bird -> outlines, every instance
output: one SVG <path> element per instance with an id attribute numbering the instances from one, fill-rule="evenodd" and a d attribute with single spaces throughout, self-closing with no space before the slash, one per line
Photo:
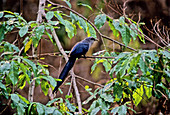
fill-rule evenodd
<path id="1" fill-rule="evenodd" d="M 94 41 L 98 41 L 99 40 L 93 37 L 88 37 L 83 40 L 74 45 L 71 51 L 70 50 L 69 59 L 67 63 L 66 63 L 64 67 L 59 76 L 59 79 L 63 80 L 61 81 L 57 81 L 57 84 L 53 91 L 53 95 L 55 91 L 57 94 L 58 89 L 62 84 L 67 76 L 68 72 L 70 71 L 74 64 L 77 58 L 79 58 L 83 55 L 85 58 L 85 55 L 90 48 L 91 46 L 94 42 Z"/>

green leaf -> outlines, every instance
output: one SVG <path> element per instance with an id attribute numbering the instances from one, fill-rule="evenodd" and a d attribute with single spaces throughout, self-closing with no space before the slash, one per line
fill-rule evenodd
<path id="1" fill-rule="evenodd" d="M 0 83 L 0 88 L 6 90 L 6 86 L 1 82 Z"/>
<path id="2" fill-rule="evenodd" d="M 106 15 L 105 14 L 101 14 L 99 15 L 95 18 L 94 23 L 99 30 L 104 24 L 106 20 Z"/>
<path id="3" fill-rule="evenodd" d="M 71 12 L 70 11 L 70 16 L 72 20 L 72 23 L 77 22 L 79 17 L 75 14 Z"/>
<path id="4" fill-rule="evenodd" d="M 116 30 L 112 23 L 112 21 L 109 21 L 109 25 L 111 30 L 112 30 L 113 34 L 115 37 L 119 37 L 119 33 L 118 30 Z"/>
<path id="5" fill-rule="evenodd" d="M 25 111 L 24 105 L 20 103 L 18 103 L 17 107 L 17 111 L 18 115 L 24 115 Z"/>
<path id="6" fill-rule="evenodd" d="M 54 16 L 59 20 L 61 24 L 65 25 L 65 21 L 62 17 L 61 15 L 58 11 L 54 11 Z"/>
<path id="7" fill-rule="evenodd" d="M 101 115 L 109 115 L 109 114 L 106 110 L 102 110 L 101 113 Z"/>
<path id="8" fill-rule="evenodd" d="M 76 108 L 76 107 L 72 105 L 69 101 L 69 100 L 66 99 L 65 101 L 66 101 L 68 109 L 73 112 L 75 112 Z"/>
<path id="9" fill-rule="evenodd" d="M 146 64 L 146 59 L 145 61 L 142 59 L 146 57 L 142 56 L 141 57 L 139 61 L 139 66 L 141 70 L 144 75 L 147 73 L 148 68 Z"/>
<path id="10" fill-rule="evenodd" d="M 47 81 L 43 80 L 41 82 L 41 88 L 45 96 L 47 96 L 49 87 L 49 83 Z"/>
<path id="11" fill-rule="evenodd" d="M 110 90 L 113 84 L 113 82 L 109 83 L 108 84 L 104 86 L 103 91 L 105 92 Z"/>
<path id="12" fill-rule="evenodd" d="M 0 18 L 2 18 L 4 14 L 4 12 L 0 12 Z"/>
<path id="13" fill-rule="evenodd" d="M 120 22 L 113 20 L 113 24 L 116 30 L 118 30 L 121 34 L 123 43 L 127 46 L 129 44 L 131 37 L 129 28 L 127 24 L 123 24 L 124 22 L 123 21 L 121 22 L 123 25 L 120 24 Z"/>
<path id="14" fill-rule="evenodd" d="M 80 30 L 82 27 L 85 32 L 87 31 L 87 26 L 86 22 L 83 18 L 79 17 L 78 19 L 80 27 Z"/>
<path id="15" fill-rule="evenodd" d="M 125 19 L 124 16 L 121 16 L 119 19 L 120 25 L 123 25 L 123 27 L 125 23 Z"/>
<path id="16" fill-rule="evenodd" d="M 105 101 L 109 102 L 113 102 L 114 100 L 112 95 L 107 93 L 103 93 L 100 95 L 102 99 L 103 98 Z"/>
<path id="17" fill-rule="evenodd" d="M 49 106 L 58 100 L 60 99 L 58 98 L 56 98 L 50 101 L 47 101 L 49 102 L 45 105 L 48 106 Z"/>
<path id="18" fill-rule="evenodd" d="M 18 70 L 19 72 L 18 67 L 14 61 L 13 62 L 12 60 L 11 65 L 10 71 L 8 75 L 13 85 L 16 85 L 18 81 Z"/>
<path id="19" fill-rule="evenodd" d="M 65 29 L 67 33 L 69 38 L 71 39 L 74 35 L 76 33 L 76 29 L 75 25 L 74 25 L 70 22 L 66 20 L 65 21 Z"/>
<path id="20" fill-rule="evenodd" d="M 37 27 L 36 30 L 36 35 L 39 36 L 44 33 L 45 29 L 45 26 L 43 25 L 41 25 Z"/>
<path id="21" fill-rule="evenodd" d="M 138 34 L 139 39 L 145 44 L 145 40 L 144 35 L 142 30 L 138 25 L 138 30 L 140 31 L 142 35 Z"/>
<path id="22" fill-rule="evenodd" d="M 121 99 L 122 98 L 123 90 L 121 85 L 118 84 L 120 83 L 115 83 L 114 87 L 113 88 L 113 93 L 114 97 Z"/>
<path id="23" fill-rule="evenodd" d="M 22 60 L 26 62 L 29 66 L 31 66 L 32 69 L 34 73 L 34 77 L 38 76 L 37 75 L 37 70 L 36 66 L 31 60 L 24 58 L 21 57 Z"/>
<path id="24" fill-rule="evenodd" d="M 0 42 L 4 39 L 5 35 L 5 23 L 3 23 L 0 27 Z"/>
<path id="25" fill-rule="evenodd" d="M 98 100 L 94 100 L 90 106 L 89 111 L 90 113 L 95 107 L 96 109 L 97 101 Z"/>
<path id="26" fill-rule="evenodd" d="M 98 98 L 98 100 L 97 100 L 102 110 L 108 110 L 110 106 L 110 104 L 109 104 L 101 99 L 102 98 Z"/>
<path id="27" fill-rule="evenodd" d="M 19 103 L 19 96 L 16 94 L 11 94 L 11 100 L 15 102 L 15 103 Z"/>
<path id="28" fill-rule="evenodd" d="M 47 115 L 52 114 L 55 110 L 57 108 L 53 107 L 46 107 L 45 110 L 45 115 Z"/>
<path id="29" fill-rule="evenodd" d="M 79 6 L 84 6 L 88 8 L 92 11 L 93 11 L 91 7 L 92 6 L 90 6 L 87 4 L 82 3 L 78 3 Z"/>
<path id="30" fill-rule="evenodd" d="M 91 68 L 91 73 L 94 71 L 97 66 L 97 62 L 96 64 L 95 62 Z"/>
<path id="31" fill-rule="evenodd" d="M 96 107 L 98 108 L 94 108 L 90 113 L 90 115 L 95 115 L 99 112 L 100 108 L 101 107 Z"/>
<path id="32" fill-rule="evenodd" d="M 4 74 L 9 72 L 11 66 L 9 61 L 1 61 L 0 64 L 1 68 L 0 66 L 0 73 Z"/>
<path id="33" fill-rule="evenodd" d="M 39 115 L 43 115 L 44 113 L 44 106 L 42 104 L 38 103 L 36 103 L 36 107 L 38 114 Z"/>
<path id="34" fill-rule="evenodd" d="M 120 31 L 121 33 L 123 43 L 127 46 L 129 43 L 131 38 L 129 29 L 126 25 L 126 27 L 122 27 L 124 28 Z"/>
<path id="35" fill-rule="evenodd" d="M 65 3 L 66 1 L 66 3 L 69 7 L 70 9 L 72 7 L 69 1 L 71 0 L 63 0 Z"/>
<path id="36" fill-rule="evenodd" d="M 7 42 L 4 44 L 4 51 L 9 51 L 13 52 L 15 50 L 17 52 L 21 51 L 19 49 L 19 48 L 14 45 Z"/>
<path id="37" fill-rule="evenodd" d="M 136 107 L 140 102 L 141 102 L 144 91 L 143 90 L 143 85 L 140 86 L 142 87 L 135 89 L 137 90 L 133 91 L 133 95 L 132 95 L 134 100 L 133 101 Z"/>
<path id="38" fill-rule="evenodd" d="M 27 104 L 31 103 L 24 97 L 18 94 L 17 94 L 21 100 Z"/>
<path id="39" fill-rule="evenodd" d="M 111 68 L 112 66 L 106 59 L 103 63 L 104 68 L 105 66 L 105 71 L 108 72 Z"/>
<path id="40" fill-rule="evenodd" d="M 152 95 L 152 88 L 150 87 L 144 86 L 145 91 L 146 95 L 148 98 L 149 99 Z"/>
<path id="41" fill-rule="evenodd" d="M 3 17 L 8 18 L 14 18 L 16 16 L 9 14 L 7 14 Z"/>
<path id="42" fill-rule="evenodd" d="M 126 105 L 122 105 L 119 107 L 118 114 L 121 115 L 126 115 L 127 111 L 127 109 Z"/>
<path id="43" fill-rule="evenodd" d="M 116 75 L 119 74 L 121 78 L 126 74 L 126 70 L 129 69 L 129 62 L 130 58 L 126 57 L 128 58 L 126 60 L 122 60 L 121 59 L 120 64 L 117 69 L 119 69 L 116 71 Z"/>
<path id="44" fill-rule="evenodd" d="M 114 114 L 112 115 L 114 115 L 118 112 L 119 108 L 120 107 L 116 107 L 112 109 L 111 112 L 112 113 Z"/>
<path id="45" fill-rule="evenodd" d="M 53 77 L 52 76 L 48 76 L 48 80 L 53 87 L 54 87 L 58 84 L 57 83 Z"/>
<path id="46" fill-rule="evenodd" d="M 49 21 L 48 23 L 54 26 L 58 25 L 59 23 L 59 21 Z"/>
<path id="47" fill-rule="evenodd" d="M 48 11 L 46 15 L 46 19 L 49 20 L 51 20 L 53 18 L 54 14 L 54 12 L 52 11 Z"/>
<path id="48" fill-rule="evenodd" d="M 53 115 L 62 115 L 62 113 L 58 110 L 56 110 L 58 109 L 54 110 Z"/>
<path id="49" fill-rule="evenodd" d="M 161 52 L 166 58 L 170 59 L 170 53 L 167 51 L 161 51 Z"/>
<path id="50" fill-rule="evenodd" d="M 130 66 L 128 70 L 127 71 L 128 74 L 132 69 L 132 68 L 136 67 L 138 63 L 141 56 L 141 54 L 134 54 L 131 60 L 130 61 Z"/>
<path id="51" fill-rule="evenodd" d="M 133 40 L 136 40 L 137 36 L 138 36 L 137 27 L 134 23 L 130 25 L 130 35 L 132 36 Z"/>
<path id="52" fill-rule="evenodd" d="M 19 33 L 20 37 L 23 37 L 26 33 L 27 35 L 28 29 L 28 25 L 26 25 L 22 27 L 19 31 Z"/>
<path id="53" fill-rule="evenodd" d="M 38 45 L 42 35 L 36 37 L 36 36 L 33 36 L 31 38 L 32 39 L 33 45 L 36 49 Z M 39 37 L 38 39 L 37 37 Z M 39 38 L 40 38 L 40 39 Z"/>
<path id="54" fill-rule="evenodd" d="M 87 35 L 88 37 L 92 37 L 97 38 L 95 29 L 88 23 L 87 24 Z"/>

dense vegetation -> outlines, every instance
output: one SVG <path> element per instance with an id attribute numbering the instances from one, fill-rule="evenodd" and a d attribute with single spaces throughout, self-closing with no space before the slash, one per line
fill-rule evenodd
<path id="1" fill-rule="evenodd" d="M 68 6 L 64 6 L 59 4 L 49 3 L 45 6 L 39 9 L 37 21 L 31 21 L 27 22 L 19 13 L 8 11 L 0 11 L 0 18 L 4 20 L 0 22 L 0 91 L 1 99 L 9 100 L 7 102 L 3 101 L 0 102 L 2 107 L 1 113 L 5 112 L 6 108 L 10 105 L 14 110 L 16 107 L 16 113 L 20 115 L 25 114 L 72 114 L 79 113 L 95 115 L 95 114 L 100 113 L 104 115 L 117 113 L 121 115 L 128 114 L 137 114 L 139 105 L 141 103 L 149 103 L 151 99 L 158 99 L 157 100 L 161 106 L 161 113 L 168 114 L 168 106 L 170 95 L 169 89 L 170 75 L 169 70 L 170 72 L 169 58 L 170 60 L 169 46 L 161 46 L 157 43 L 158 49 L 146 50 L 132 48 L 128 46 L 131 41 L 140 40 L 144 45 L 146 39 L 152 42 L 150 38 L 144 34 L 141 28 L 145 23 L 141 22 L 137 22 L 133 20 L 125 14 L 119 17 L 119 19 L 114 19 L 103 12 L 99 12 L 94 20 L 94 24 L 86 18 L 72 9 L 71 4 L 67 1 L 65 1 Z M 17 89 L 23 89 L 27 82 L 30 86 L 30 90 L 35 84 L 35 87 L 40 86 L 44 94 L 46 97 L 50 89 L 54 89 L 57 79 L 49 75 L 48 65 L 43 64 L 38 61 L 39 60 L 37 48 L 41 39 L 45 39 L 52 42 L 55 45 L 59 47 L 55 35 L 55 29 L 60 30 L 60 25 L 64 26 L 67 35 L 71 40 L 78 32 L 78 28 L 83 29 L 87 36 L 92 36 L 101 40 L 105 39 L 110 40 L 122 46 L 121 52 L 114 52 L 110 50 L 107 50 L 107 44 L 105 44 L 104 50 L 96 52 L 94 55 L 95 60 L 91 68 L 91 72 L 93 72 L 98 68 L 98 64 L 102 64 L 105 70 L 105 72 L 109 74 L 110 80 L 106 83 L 95 89 L 90 88 L 88 85 L 84 86 L 85 90 L 91 95 L 86 100 L 75 103 L 72 100 L 74 94 L 70 93 L 63 98 L 55 98 L 51 100 L 45 105 L 38 102 L 33 102 L 31 92 L 29 92 L 29 99 L 27 99 L 18 93 L 17 94 Z M 108 24 L 115 37 L 120 37 L 123 43 L 120 43 L 102 34 L 99 30 L 104 24 Z M 23 39 L 22 43 L 23 45 L 20 49 L 16 43 L 17 39 L 11 44 L 5 36 L 10 33 L 17 30 L 19 37 Z M 91 6 L 81 3 L 78 4 L 91 10 L 92 10 Z M 90 108 L 83 108 L 80 112 L 82 105 L 90 104 Z M 70 12 L 65 13 L 61 10 L 62 7 Z M 45 17 L 44 21 L 41 17 Z M 76 98 L 80 98 L 75 94 Z M 71 83 L 66 84 L 71 86 Z M 60 93 L 63 93 L 60 88 Z M 49 38 L 44 37 L 45 35 Z"/>

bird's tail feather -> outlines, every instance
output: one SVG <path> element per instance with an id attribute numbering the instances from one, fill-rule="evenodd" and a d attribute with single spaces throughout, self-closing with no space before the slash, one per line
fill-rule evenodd
<path id="1" fill-rule="evenodd" d="M 70 71 L 74 64 L 76 60 L 76 58 L 72 57 L 73 58 L 69 58 L 68 62 L 67 62 L 62 71 L 60 74 L 59 79 L 63 80 L 61 81 L 57 81 L 57 85 L 53 91 L 54 94 L 55 90 L 57 92 L 59 87 L 64 81 L 69 71 Z"/>

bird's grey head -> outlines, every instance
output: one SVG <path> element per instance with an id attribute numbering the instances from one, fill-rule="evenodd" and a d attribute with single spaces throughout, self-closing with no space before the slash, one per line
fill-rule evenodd
<path id="1" fill-rule="evenodd" d="M 93 37 L 88 37 L 86 38 L 82 41 L 89 43 L 90 48 L 91 46 L 92 45 L 94 41 L 98 41 L 99 40 Z"/>

